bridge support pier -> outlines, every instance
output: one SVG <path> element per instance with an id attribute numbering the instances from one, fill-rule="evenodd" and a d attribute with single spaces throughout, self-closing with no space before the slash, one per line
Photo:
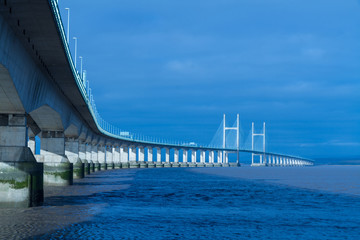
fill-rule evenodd
<path id="1" fill-rule="evenodd" d="M 35 136 L 31 136 L 30 131 L 29 129 L 29 135 L 28 139 L 29 137 L 28 142 L 28 146 L 33 154 L 34 156 L 35 154 L 36 147 Z"/>
<path id="2" fill-rule="evenodd" d="M 64 132 L 60 131 L 42 131 L 41 134 L 41 148 L 40 153 L 41 157 L 40 159 L 44 164 L 44 184 L 48 185 L 57 186 L 65 186 L 73 184 L 73 165 L 65 155 L 65 143 Z"/>
<path id="3" fill-rule="evenodd" d="M 113 159 L 113 146 L 109 144 L 107 144 L 105 148 L 105 160 L 107 167 L 107 169 L 114 169 L 115 167 L 115 165 Z"/>
<path id="4" fill-rule="evenodd" d="M 106 155 L 105 156 L 106 152 L 106 146 L 105 146 L 103 141 L 101 141 L 98 146 L 98 160 L 100 167 L 101 170 L 107 170 Z"/>
<path id="5" fill-rule="evenodd" d="M 86 157 L 86 146 L 85 142 L 81 140 L 81 142 L 79 139 L 79 157 L 81 161 L 84 165 L 84 176 L 89 175 L 90 173 L 90 164 Z"/>
<path id="6" fill-rule="evenodd" d="M 169 148 L 165 148 L 165 160 L 164 167 L 167 168 L 171 167 L 170 158 L 170 150 Z"/>
<path id="7" fill-rule="evenodd" d="M 198 151 L 200 152 L 200 161 L 197 165 L 197 167 L 205 167 L 205 151 L 203 150 Z"/>
<path id="8" fill-rule="evenodd" d="M 89 163 L 90 173 L 95 171 L 95 166 L 93 161 L 92 160 L 92 156 L 91 158 L 92 154 L 91 155 L 92 151 L 92 146 L 90 142 L 87 142 L 86 145 L 86 159 Z"/>
<path id="9" fill-rule="evenodd" d="M 153 148 L 151 147 L 147 147 L 147 160 L 148 168 L 153 168 L 155 167 L 155 163 L 153 161 Z"/>
<path id="10" fill-rule="evenodd" d="M 179 151 L 178 149 L 174 149 L 174 162 L 172 163 L 172 167 L 180 167 L 179 160 Z"/>
<path id="11" fill-rule="evenodd" d="M 136 155 L 137 149 L 136 151 L 136 146 L 131 146 L 129 149 L 129 162 L 130 166 L 128 167 L 133 168 L 138 168 L 139 166 L 138 162 L 136 160 Z"/>
<path id="12" fill-rule="evenodd" d="M 84 178 L 85 172 L 84 167 L 85 169 L 85 164 L 83 163 L 79 157 L 79 143 L 78 139 L 70 138 L 65 138 L 65 154 L 68 159 L 73 165 L 73 178 L 75 179 L 79 179 Z"/>
<path id="13" fill-rule="evenodd" d="M 0 207 L 25 207 L 38 206 L 43 203 L 43 164 L 37 162 L 31 150 L 27 145 L 27 136 L 26 117 L 22 114 L 0 114 L 0 196 Z"/>
<path id="14" fill-rule="evenodd" d="M 130 167 L 129 160 L 129 150 L 128 146 L 122 145 L 120 148 L 121 167 L 122 168 L 128 168 Z"/>
<path id="15" fill-rule="evenodd" d="M 214 151 L 209 151 L 209 157 L 208 155 L 209 161 L 209 163 L 205 166 L 210 167 L 214 167 Z"/>
<path id="16" fill-rule="evenodd" d="M 181 167 L 188 167 L 188 151 L 186 149 L 182 149 L 182 154 L 183 152 L 182 157 L 182 162 L 180 166 Z"/>
<path id="17" fill-rule="evenodd" d="M 115 145 L 112 149 L 112 155 L 114 164 L 114 168 L 117 169 L 121 168 L 120 150 L 120 147 L 117 145 Z"/>
<path id="18" fill-rule="evenodd" d="M 213 165 L 216 167 L 222 167 L 222 151 L 217 151 L 217 163 Z"/>
<path id="19" fill-rule="evenodd" d="M 161 159 L 161 148 L 156 148 L 156 153 L 157 151 L 156 156 L 156 168 L 160 168 L 164 166 Z"/>
<path id="20" fill-rule="evenodd" d="M 98 160 L 98 146 L 96 142 L 93 142 L 92 144 L 91 157 L 94 164 L 94 170 L 95 172 L 100 171 L 101 171 L 101 167 Z"/>
<path id="21" fill-rule="evenodd" d="M 138 149 L 138 157 L 139 167 L 142 168 L 147 168 L 147 163 L 145 161 L 145 148 L 143 146 L 139 146 Z"/>
<path id="22" fill-rule="evenodd" d="M 191 152 L 191 162 L 189 163 L 189 167 L 196 167 L 197 165 L 196 161 L 197 155 L 197 150 L 192 149 Z"/>
<path id="23" fill-rule="evenodd" d="M 223 153 L 223 158 L 222 167 L 229 167 L 230 166 L 228 161 L 228 157 L 229 153 L 225 151 Z"/>

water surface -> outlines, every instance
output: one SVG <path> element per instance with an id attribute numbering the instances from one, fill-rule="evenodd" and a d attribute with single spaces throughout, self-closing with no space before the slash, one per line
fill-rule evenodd
<path id="1" fill-rule="evenodd" d="M 48 239 L 213 239 L 360 239 L 360 199 L 355 190 L 354 194 L 313 188 L 306 189 L 295 184 L 291 185 L 291 178 L 301 182 L 305 173 L 311 175 L 314 168 L 297 168 L 289 175 L 286 167 L 272 170 L 248 170 L 253 172 L 251 180 L 245 173 L 246 168 L 240 169 L 188 169 L 178 168 L 176 169 L 157 169 L 117 170 L 97 173 L 88 178 L 76 182 L 74 186 L 63 189 L 60 196 L 56 189 L 46 199 L 46 206 L 20 212 L 16 210 L 6 210 L 13 215 L 1 216 L 1 227 L 7 231 L 0 233 L 0 239 L 8 234 L 17 234 L 23 238 Z M 10 232 L 26 227 L 38 230 Z M 323 182 L 333 178 L 327 174 L 324 174 Z M 327 169 L 317 168 L 319 175 Z M 277 179 L 273 177 L 272 171 L 276 172 Z M 330 180 L 328 190 L 334 184 Z M 281 184 L 282 178 L 286 184 Z M 355 189 L 358 183 L 353 183 Z M 59 226 L 54 226 L 55 221 Z M 243 174 L 242 178 L 237 174 Z"/>

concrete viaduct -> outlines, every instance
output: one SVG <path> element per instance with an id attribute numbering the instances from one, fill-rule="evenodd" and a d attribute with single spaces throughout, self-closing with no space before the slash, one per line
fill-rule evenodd
<path id="1" fill-rule="evenodd" d="M 60 16 L 56 0 L 0 0 L 0 207 L 25 207 L 42 205 L 43 199 L 43 185 L 71 185 L 74 178 L 81 178 L 92 172 L 111 168 L 160 167 L 217 166 L 230 166 L 227 159 L 230 149 L 222 149 L 159 143 L 133 140 L 104 130 L 100 125 L 87 90 L 73 64 Z M 266 153 L 267 165 L 311 165 L 312 161 L 283 155 Z M 40 155 L 35 154 L 35 135 L 41 138 Z M 170 163 L 170 148 L 173 153 L 173 161 Z M 161 149 L 165 149 L 163 158 L 161 156 Z"/>

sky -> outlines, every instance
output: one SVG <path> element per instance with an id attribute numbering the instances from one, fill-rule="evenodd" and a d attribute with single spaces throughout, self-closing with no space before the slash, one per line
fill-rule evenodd
<path id="1" fill-rule="evenodd" d="M 59 0 L 63 22 L 67 27 L 67 16 L 66 7 L 70 8 L 70 37 L 78 37 L 78 55 L 83 57 L 83 67 L 86 71 L 99 112 L 107 121 L 123 129 L 154 137 L 207 144 L 211 141 L 225 113 L 228 120 L 227 125 L 232 125 L 236 118 L 236 113 L 240 114 L 241 127 L 245 132 L 251 130 L 251 122 L 255 122 L 255 128 L 260 131 L 262 123 L 266 121 L 266 133 L 267 151 L 296 155 L 311 158 L 332 157 L 347 158 L 360 157 L 360 1 L 356 0 L 190 0 L 123 0 L 111 1 Z M 74 44 L 72 40 L 70 46 L 74 57 Z"/>

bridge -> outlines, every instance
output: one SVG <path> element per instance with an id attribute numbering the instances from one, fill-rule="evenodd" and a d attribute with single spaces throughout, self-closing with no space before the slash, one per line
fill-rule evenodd
<path id="1" fill-rule="evenodd" d="M 90 87 L 83 74 L 78 72 L 73 61 L 58 6 L 57 0 L 38 0 L 34 1 L 12 0 L 0 0 L 0 207 L 25 207 L 41 205 L 43 201 L 43 185 L 71 185 L 74 178 L 81 178 L 95 171 L 118 168 L 191 167 L 220 167 L 239 166 L 239 153 L 243 152 L 252 154 L 252 166 L 304 166 L 313 164 L 311 160 L 299 157 L 265 151 L 265 127 L 262 134 L 252 131 L 252 148 L 241 147 L 239 140 L 239 120 L 236 128 L 228 128 L 223 124 L 223 135 L 214 139 L 221 139 L 222 144 L 213 144 L 202 146 L 189 142 L 171 142 L 132 134 L 109 124 L 98 113 Z M 237 130 L 236 145 L 230 147 L 226 131 Z M 263 148 L 257 149 L 253 139 L 263 135 Z M 229 161 L 229 154 L 237 154 L 237 162 Z M 34 140 L 36 136 L 40 138 L 40 147 L 36 146 L 39 142 Z"/>

